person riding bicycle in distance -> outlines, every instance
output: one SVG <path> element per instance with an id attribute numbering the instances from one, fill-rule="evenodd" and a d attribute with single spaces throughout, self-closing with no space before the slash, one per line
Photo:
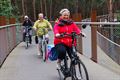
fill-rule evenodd
<path id="1" fill-rule="evenodd" d="M 66 33 L 67 34 L 71 34 L 72 32 L 76 32 L 78 34 L 82 33 L 81 32 L 81 31 L 77 26 L 70 18 L 70 11 L 67 9 L 63 9 L 60 11 L 60 15 L 61 15 L 57 22 L 55 23 L 54 28 L 54 44 L 56 49 L 58 53 L 57 68 L 58 69 L 60 69 L 60 65 L 61 61 L 65 58 L 66 52 L 66 50 L 69 56 L 70 57 L 71 57 L 72 51 L 72 38 L 70 37 L 60 37 L 60 34 Z M 76 45 L 76 42 L 73 43 Z M 85 35 L 84 32 L 83 35 Z"/>
<path id="2" fill-rule="evenodd" d="M 38 51 L 38 55 L 41 55 L 40 48 L 41 46 L 40 45 L 42 42 L 43 35 L 47 34 L 48 32 L 47 28 L 48 29 L 49 27 L 52 31 L 52 26 L 48 21 L 44 19 L 44 17 L 43 13 L 39 13 L 38 15 L 38 19 L 34 24 L 33 29 L 35 30 L 38 37 L 38 42 L 37 47 Z M 43 30 L 43 28 L 45 30 L 45 34 Z M 39 45 L 39 43 L 40 43 L 40 44 Z"/>
<path id="3" fill-rule="evenodd" d="M 28 15 L 24 16 L 24 21 L 22 25 L 23 27 L 23 40 L 25 43 L 26 30 L 27 26 L 29 29 L 28 28 L 29 33 L 29 42 L 31 45 L 32 41 L 32 24 L 33 26 L 32 22 L 28 16 L 26 16 Z"/>

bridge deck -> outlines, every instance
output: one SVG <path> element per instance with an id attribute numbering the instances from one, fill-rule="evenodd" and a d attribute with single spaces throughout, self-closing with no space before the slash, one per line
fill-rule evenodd
<path id="1" fill-rule="evenodd" d="M 23 42 L 17 46 L 10 54 L 4 63 L 0 70 L 0 80 L 59 80 L 59 78 L 56 68 L 56 62 L 47 61 L 45 64 L 37 55 L 37 51 L 36 46 L 33 41 L 33 44 L 29 47 L 30 48 L 26 50 L 25 48 L 25 44 Z M 93 62 L 89 59 L 85 57 L 80 55 L 80 57 L 85 64 L 88 70 L 89 75 L 90 79 L 91 80 L 120 80 L 120 75 L 115 73 L 108 69 L 100 65 Z"/>

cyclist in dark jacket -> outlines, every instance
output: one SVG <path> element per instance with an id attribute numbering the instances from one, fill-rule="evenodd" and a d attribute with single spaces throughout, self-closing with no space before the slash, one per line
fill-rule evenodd
<path id="1" fill-rule="evenodd" d="M 32 24 L 33 26 L 32 22 L 28 16 L 26 16 L 24 17 L 24 21 L 22 25 L 23 27 L 24 25 L 23 30 L 23 41 L 25 41 L 26 29 L 28 26 L 29 30 L 28 28 L 29 32 L 29 39 L 30 41 L 29 42 L 31 45 L 32 41 Z"/>

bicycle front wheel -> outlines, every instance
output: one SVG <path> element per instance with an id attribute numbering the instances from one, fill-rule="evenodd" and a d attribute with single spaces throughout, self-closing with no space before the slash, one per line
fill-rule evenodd
<path id="1" fill-rule="evenodd" d="M 26 45 L 26 49 L 28 49 L 29 45 L 29 37 L 27 35 L 25 38 Z"/>
<path id="2" fill-rule="evenodd" d="M 43 47 L 43 60 L 46 61 L 47 57 L 47 42 L 44 42 L 43 45 L 42 49 Z"/>
<path id="3" fill-rule="evenodd" d="M 84 64 L 81 60 L 78 60 L 76 66 L 75 64 L 71 65 L 71 74 L 72 76 L 71 75 L 72 80 L 89 80 L 89 78 L 87 70 Z"/>

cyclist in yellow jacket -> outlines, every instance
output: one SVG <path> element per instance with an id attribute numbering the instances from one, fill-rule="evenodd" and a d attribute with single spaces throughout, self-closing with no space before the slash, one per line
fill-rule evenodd
<path id="1" fill-rule="evenodd" d="M 38 19 L 34 24 L 33 29 L 35 30 L 38 37 L 38 42 L 41 43 L 39 44 L 37 44 L 38 51 L 38 55 L 41 55 L 40 50 L 40 45 L 41 44 L 43 35 L 46 35 L 48 32 L 47 28 L 48 29 L 49 27 L 52 31 L 53 30 L 52 26 L 48 21 L 44 19 L 44 17 L 43 13 L 39 13 L 38 15 Z M 44 29 L 45 31 L 46 32 L 43 31 Z"/>

